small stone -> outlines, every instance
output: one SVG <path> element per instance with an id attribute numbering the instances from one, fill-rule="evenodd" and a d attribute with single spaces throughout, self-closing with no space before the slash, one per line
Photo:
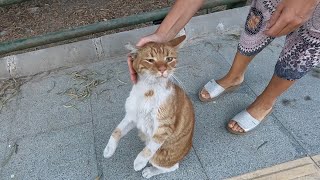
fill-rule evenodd
<path id="1" fill-rule="evenodd" d="M 14 178 L 16 176 L 13 174 L 9 177 Z"/>
<path id="2" fill-rule="evenodd" d="M 7 34 L 7 31 L 1 31 L 0 34 L 0 36 L 3 36 Z"/>
<path id="3" fill-rule="evenodd" d="M 225 29 L 224 24 L 223 23 L 219 23 L 216 28 L 219 33 L 220 31 L 220 33 L 224 31 Z"/>
<path id="4" fill-rule="evenodd" d="M 305 96 L 304 99 L 305 101 L 309 101 L 312 100 L 310 96 Z"/>
<path id="5" fill-rule="evenodd" d="M 32 33 L 35 32 L 31 29 L 27 28 L 24 30 L 28 33 Z"/>
<path id="6" fill-rule="evenodd" d="M 31 7 L 33 8 L 28 8 L 28 11 L 31 13 L 36 13 L 38 11 L 39 7 Z"/>
<path id="7" fill-rule="evenodd" d="M 283 105 L 286 106 L 293 105 L 294 103 L 295 101 L 296 103 L 296 99 L 291 99 L 293 100 L 287 99 L 283 99 L 282 102 Z"/>

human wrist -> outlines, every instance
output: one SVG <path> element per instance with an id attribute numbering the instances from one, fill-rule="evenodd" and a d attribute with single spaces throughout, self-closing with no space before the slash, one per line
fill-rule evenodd
<path id="1" fill-rule="evenodd" d="M 166 42 L 170 40 L 170 38 L 168 36 L 168 32 L 165 32 L 160 29 L 157 29 L 154 34 L 155 34 L 155 35 L 158 39 L 160 42 Z"/>

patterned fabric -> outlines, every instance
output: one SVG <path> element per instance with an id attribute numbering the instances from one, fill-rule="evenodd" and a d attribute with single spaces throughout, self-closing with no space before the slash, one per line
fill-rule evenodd
<path id="1" fill-rule="evenodd" d="M 284 47 L 281 53 L 275 68 L 275 74 L 279 77 L 291 80 L 299 79 L 303 76 L 320 62 L 320 5 L 319 3 L 311 19 L 295 31 L 287 35 Z M 254 56 L 264 49 L 274 38 L 266 36 L 263 32 L 266 30 L 266 25 L 272 14 L 275 10 L 280 0 L 254 0 L 252 3 L 251 8 L 246 21 L 243 33 L 242 33 L 238 47 L 238 51 L 242 54 L 248 56 Z"/>

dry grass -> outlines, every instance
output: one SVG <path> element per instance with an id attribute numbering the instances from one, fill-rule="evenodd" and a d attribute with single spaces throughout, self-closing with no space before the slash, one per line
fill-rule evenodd
<path id="1" fill-rule="evenodd" d="M 3 108 L 5 108 L 10 101 L 16 96 L 17 96 L 20 91 L 20 87 L 27 81 L 27 78 L 9 78 L 11 79 L 0 80 L 0 113 L 2 112 Z"/>
<path id="2" fill-rule="evenodd" d="M 79 110 L 76 105 L 77 102 L 80 102 L 85 100 L 91 97 L 93 93 L 94 89 L 110 80 L 113 76 L 110 76 L 103 80 L 100 78 L 98 78 L 105 74 L 102 74 L 98 73 L 94 71 L 86 69 L 84 69 L 80 71 L 75 71 L 70 74 L 69 75 L 71 79 L 73 79 L 74 83 L 72 87 L 69 88 L 63 92 L 58 93 L 58 95 L 65 95 L 67 96 L 71 99 L 63 105 L 66 108 L 72 108 L 78 110 Z"/>

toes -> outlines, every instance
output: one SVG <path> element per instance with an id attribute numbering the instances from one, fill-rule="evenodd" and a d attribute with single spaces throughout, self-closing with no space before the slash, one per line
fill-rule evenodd
<path id="1" fill-rule="evenodd" d="M 234 121 L 234 126 L 232 128 L 233 131 L 240 132 L 244 132 L 244 130 L 235 122 Z"/>
<path id="2" fill-rule="evenodd" d="M 232 120 L 230 120 L 228 124 L 228 127 L 232 129 L 234 131 L 242 133 L 245 132 L 237 123 L 236 121 Z"/>
<path id="3" fill-rule="evenodd" d="M 201 94 L 202 98 L 208 99 L 209 97 L 210 99 L 209 93 L 204 89 L 203 89 L 200 94 Z"/>
<path id="4" fill-rule="evenodd" d="M 236 122 L 234 120 L 230 120 L 228 124 L 229 128 L 233 128 L 235 126 Z"/>
<path id="5" fill-rule="evenodd" d="M 238 133 L 239 132 L 241 128 L 238 126 L 238 123 L 235 127 L 235 129 Z"/>

